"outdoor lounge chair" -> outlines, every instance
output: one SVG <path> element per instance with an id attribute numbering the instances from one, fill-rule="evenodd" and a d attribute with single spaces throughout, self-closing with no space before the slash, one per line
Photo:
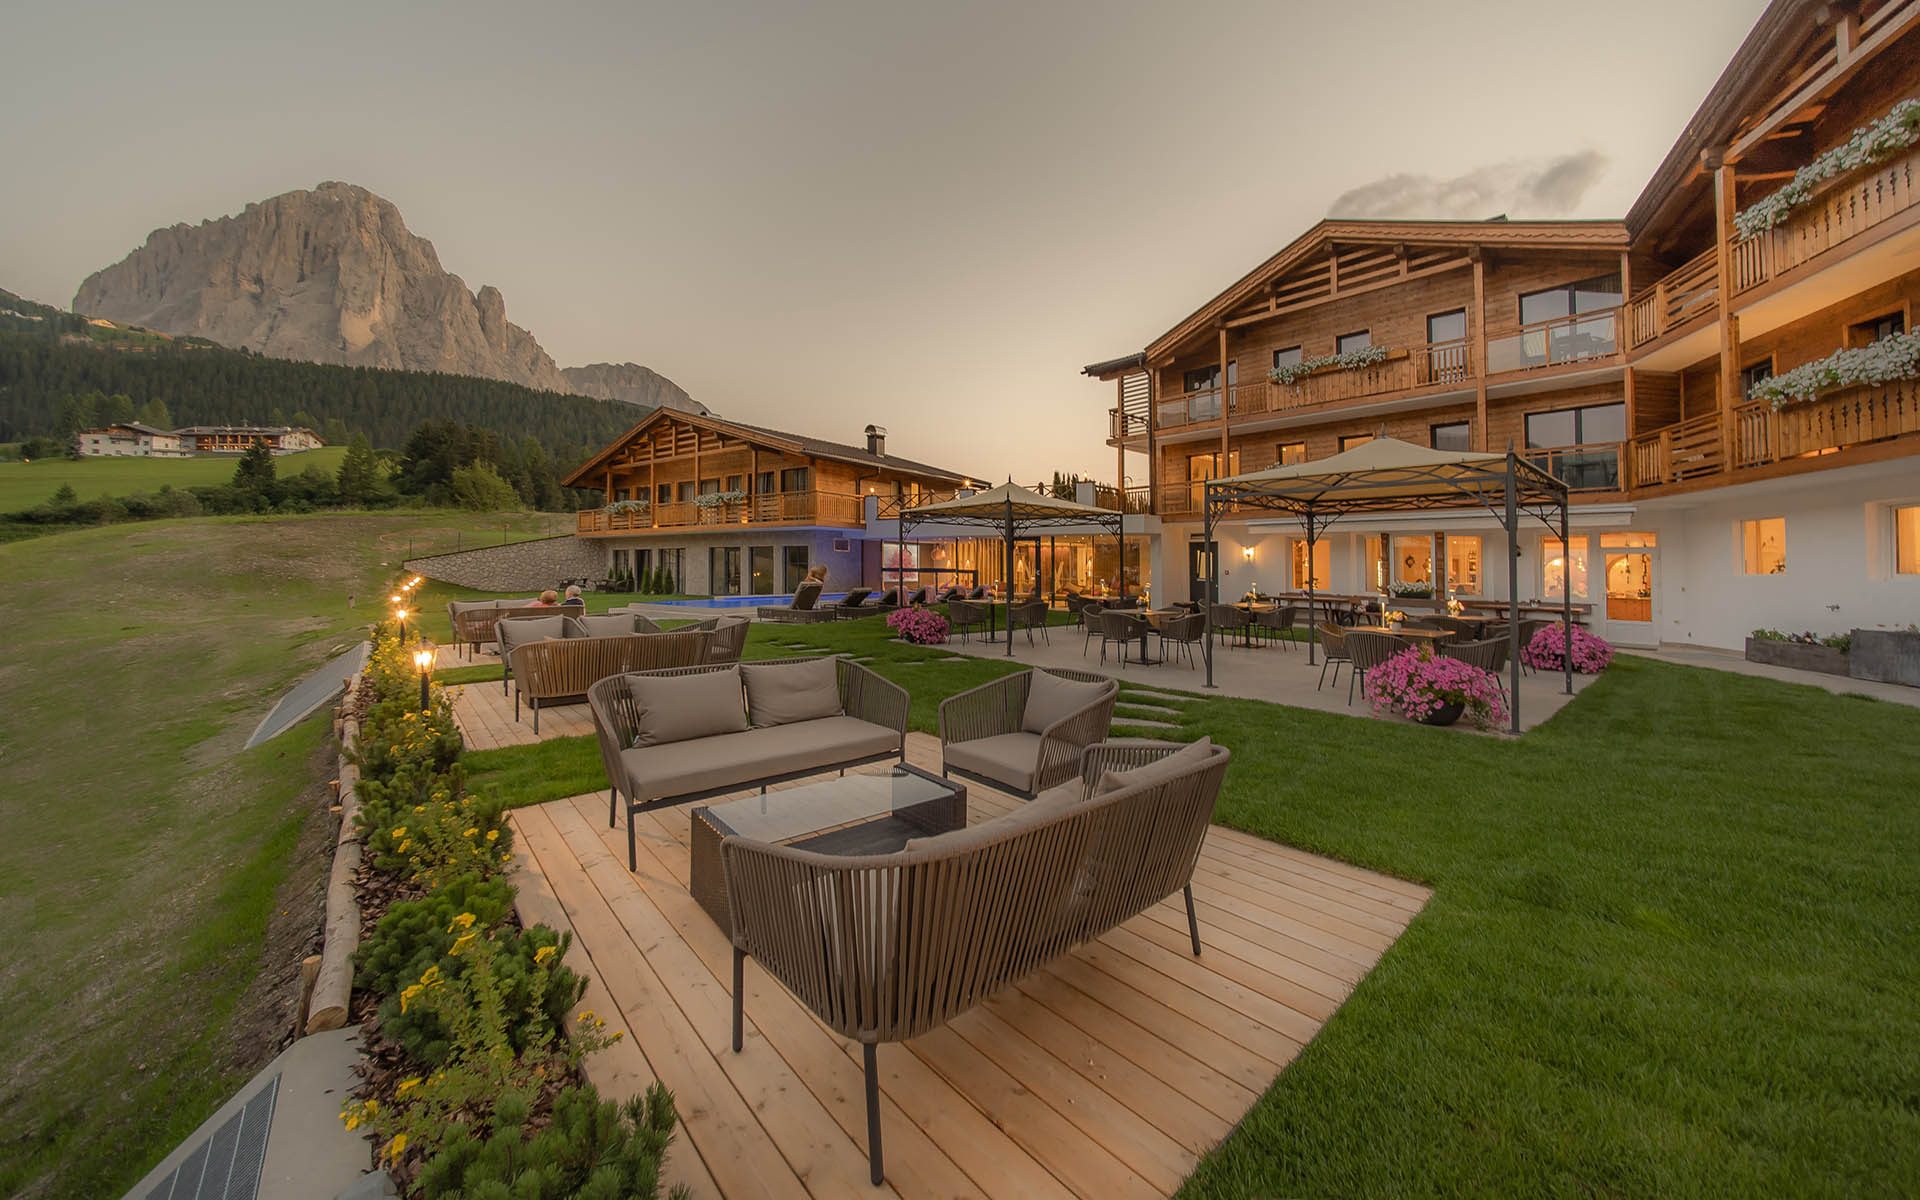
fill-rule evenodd
<path id="1" fill-rule="evenodd" d="M 1324 685 L 1329 665 L 1333 668 L 1333 683 L 1337 687 L 1340 664 L 1344 663 L 1351 667 L 1351 660 L 1348 655 L 1345 642 L 1347 634 L 1345 629 L 1335 622 L 1322 622 L 1317 630 L 1322 659 L 1320 676 L 1316 684 L 1316 692 Z"/>
<path id="2" fill-rule="evenodd" d="M 862 1044 L 871 1182 L 885 1181 L 876 1045 L 909 1040 L 932 1031 L 1073 948 L 1102 936 L 1179 891 L 1185 897 L 1192 953 L 1202 953 L 1191 883 L 1231 754 L 1206 740 L 1196 743 L 1109 743 L 1089 747 L 1064 782 L 1033 802 L 982 824 L 908 842 L 905 849 L 889 854 L 838 856 L 729 836 L 721 845 L 722 868 L 733 915 L 732 1047 L 744 1050 L 744 962 L 749 956 L 835 1033 Z"/>
<path id="3" fill-rule="evenodd" d="M 1363 696 L 1366 671 L 1377 667 L 1396 654 L 1408 648 L 1407 640 L 1387 634 L 1364 631 L 1347 631 L 1344 636 L 1347 654 L 1352 668 L 1349 675 L 1349 706 L 1352 702 L 1355 682 L 1360 682 Z"/>
<path id="4" fill-rule="evenodd" d="M 1118 693 L 1117 681 L 1085 672 L 1054 669 L 1034 669 L 1003 677 L 943 700 L 938 711 L 938 726 L 942 747 L 942 775 L 957 774 L 1027 798 L 1073 778 L 1083 748 L 1106 737 Z"/>
<path id="5" fill-rule="evenodd" d="M 850 589 L 842 600 L 822 605 L 822 609 L 829 610 L 837 617 L 855 617 L 868 614 L 863 609 L 864 602 L 872 594 L 873 588 L 861 586 Z"/>
<path id="6" fill-rule="evenodd" d="M 760 620 L 784 623 L 805 623 L 834 620 L 837 614 L 834 609 L 816 607 L 824 585 L 819 580 L 807 580 L 799 586 L 787 607 L 761 607 L 756 610 Z"/>

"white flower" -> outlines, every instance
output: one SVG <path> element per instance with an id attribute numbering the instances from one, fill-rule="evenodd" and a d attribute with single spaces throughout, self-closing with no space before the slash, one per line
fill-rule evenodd
<path id="1" fill-rule="evenodd" d="M 1369 346 L 1359 350 L 1323 356 L 1274 368 L 1269 376 L 1273 383 L 1291 384 L 1324 368 L 1354 369 L 1373 365 L 1385 360 L 1389 352 L 1385 346 Z"/>
<path id="2" fill-rule="evenodd" d="M 1738 236 L 1744 241 L 1784 222 L 1792 210 L 1807 202 L 1821 183 L 1864 166 L 1879 163 L 1920 141 L 1920 98 L 1901 101 L 1881 118 L 1854 131 L 1848 141 L 1820 155 L 1799 169 L 1788 183 L 1736 215 L 1734 221 Z"/>
<path id="3" fill-rule="evenodd" d="M 1751 389 L 1749 399 L 1769 401 L 1775 410 L 1789 403 L 1809 401 L 1825 391 L 1854 386 L 1875 386 L 1896 380 L 1920 376 L 1920 329 L 1912 332 L 1884 337 L 1866 347 L 1839 350 L 1824 358 L 1807 363 L 1762 381 Z"/>

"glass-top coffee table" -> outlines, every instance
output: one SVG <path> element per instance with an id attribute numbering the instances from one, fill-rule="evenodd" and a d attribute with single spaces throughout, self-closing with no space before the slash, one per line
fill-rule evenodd
<path id="1" fill-rule="evenodd" d="M 690 893 L 729 936 L 732 926 L 719 848 L 725 836 L 739 836 L 766 843 L 794 846 L 821 853 L 849 856 L 888 853 L 903 849 L 908 840 L 963 828 L 967 818 L 965 785 L 903 763 L 876 773 L 856 773 L 691 810 Z"/>

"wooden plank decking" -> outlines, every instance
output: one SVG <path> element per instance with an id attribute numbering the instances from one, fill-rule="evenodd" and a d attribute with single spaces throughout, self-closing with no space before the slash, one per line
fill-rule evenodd
<path id="1" fill-rule="evenodd" d="M 499 681 L 454 685 L 446 689 L 455 720 L 469 749 L 482 750 L 594 733 L 590 708 L 585 702 L 541 709 L 539 735 L 534 733 L 532 712 L 523 703 L 517 720 L 510 690 L 504 694 Z"/>
<path id="2" fill-rule="evenodd" d="M 867 1181 L 861 1049 L 825 1028 L 752 964 L 747 967 L 746 1050 L 730 1052 L 730 943 L 687 893 L 689 805 L 638 817 L 639 871 L 625 869 L 625 831 L 608 827 L 606 792 L 516 811 L 516 876 L 523 918 L 573 930 L 568 962 L 591 977 L 586 1002 L 628 1037 L 588 1061 L 588 1074 L 606 1095 L 625 1096 L 660 1078 L 674 1091 L 684 1124 L 670 1156 L 670 1177 L 702 1196 L 1089 1197 L 1106 1200 L 1169 1194 L 1231 1128 L 1421 909 L 1427 889 L 1216 826 L 1208 836 L 1194 884 L 1205 954 L 1194 959 L 1178 897 L 1068 955 L 931 1035 L 880 1050 L 888 1183 L 875 1189 Z M 970 784 L 970 820 L 982 821 L 1020 802 Z M 937 770 L 938 742 L 918 733 L 909 737 L 909 760 Z M 558 737 L 560 712 L 543 713 L 543 734 Z"/>

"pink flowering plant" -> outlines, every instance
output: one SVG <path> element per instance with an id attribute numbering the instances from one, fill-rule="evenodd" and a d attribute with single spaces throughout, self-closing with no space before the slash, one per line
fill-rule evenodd
<path id="1" fill-rule="evenodd" d="M 1505 720 L 1506 712 L 1497 681 L 1486 671 L 1457 659 L 1433 656 L 1426 647 L 1415 647 L 1399 652 L 1365 674 L 1365 695 L 1376 716 L 1391 711 L 1422 722 L 1447 706 L 1459 704 L 1478 728 L 1487 729 Z"/>
<path id="2" fill-rule="evenodd" d="M 1537 670 L 1562 670 L 1567 641 L 1562 624 L 1557 623 L 1538 630 L 1522 652 L 1523 662 Z M 1576 625 L 1573 629 L 1571 650 L 1573 671 L 1583 674 L 1596 674 L 1607 668 L 1613 656 L 1613 650 L 1609 643 Z"/>
<path id="3" fill-rule="evenodd" d="M 949 623 L 945 616 L 929 608 L 915 607 L 895 610 L 886 617 L 887 623 L 903 641 L 921 645 L 936 645 L 945 643 L 949 632 Z"/>

